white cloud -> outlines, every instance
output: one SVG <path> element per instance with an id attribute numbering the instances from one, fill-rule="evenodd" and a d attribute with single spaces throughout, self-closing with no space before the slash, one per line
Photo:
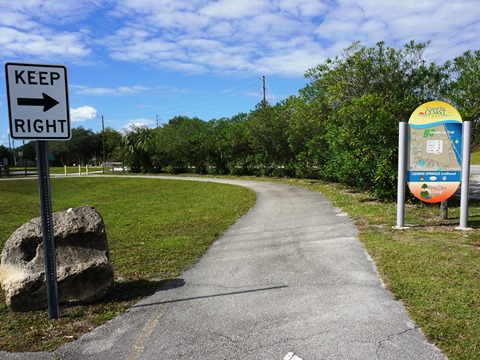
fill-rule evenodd
<path id="1" fill-rule="evenodd" d="M 427 0 L 423 1 L 413 0 L 405 0 L 399 3 L 384 1 L 380 2 L 376 0 L 339 0 L 337 8 L 327 13 L 325 17 L 325 23 L 334 19 L 338 21 L 343 19 L 358 27 L 357 38 L 371 44 L 381 40 L 392 46 L 402 46 L 411 40 L 422 42 L 434 39 L 439 36 L 453 31 L 452 36 L 445 38 L 445 42 L 453 44 L 463 32 L 455 32 L 455 30 L 478 19 L 478 13 L 474 8 L 479 4 L 474 0 L 463 0 L 452 2 L 444 2 L 440 0 Z M 370 22 L 383 23 L 384 27 L 381 33 L 364 25 Z M 478 33 L 480 27 L 477 23 L 473 28 Z M 478 47 L 478 43 L 473 45 Z"/>
<path id="2" fill-rule="evenodd" d="M 324 59 L 322 52 L 315 53 L 307 49 L 293 49 L 291 50 L 277 53 L 275 56 L 269 56 L 258 60 L 257 67 L 261 73 L 268 73 L 270 72 L 282 74 L 286 76 L 290 76 L 297 77 L 302 76 L 305 70 L 315 66 L 322 62 Z"/>
<path id="3" fill-rule="evenodd" d="M 46 61 L 64 62 L 68 60 L 75 63 L 80 63 L 92 54 L 92 50 L 88 47 L 91 42 L 82 30 L 66 31 L 61 25 L 76 23 L 86 18 L 94 12 L 101 4 L 101 0 L 30 0 L 18 1 L 0 0 L 0 46 L 2 50 L 2 57 L 9 59 L 19 59 L 30 62 L 41 60 Z"/>
<path id="4" fill-rule="evenodd" d="M 116 96 L 131 95 L 146 91 L 150 89 L 150 88 L 144 86 L 138 85 L 134 85 L 132 86 L 121 86 L 114 88 L 98 87 L 94 87 L 90 88 L 81 86 L 73 86 L 74 92 L 79 95 L 83 95 L 106 96 Z"/>
<path id="5" fill-rule="evenodd" d="M 260 73 L 300 77 L 310 64 L 317 64 L 329 57 L 340 55 L 341 50 L 358 40 L 369 47 L 382 40 L 389 46 L 401 47 L 412 39 L 424 43 L 450 32 L 453 34 L 434 41 L 430 49 L 437 61 L 444 61 L 460 54 L 466 48 L 478 48 L 478 40 L 474 39 L 480 32 L 480 22 L 460 31 L 454 30 L 477 20 L 477 0 L 461 0 L 450 2 L 439 0 L 405 0 L 401 2 L 370 0 L 342 0 L 330 1 L 308 0 L 192 0 L 184 1 L 162 0 L 108 0 L 26 0 L 22 1 L 0 0 L 0 46 L 4 58 L 24 57 L 60 61 L 68 60 L 79 63 L 94 62 L 98 53 L 107 52 L 112 60 L 150 65 L 162 69 L 185 73 L 239 74 Z M 100 95 L 117 95 L 137 93 L 145 90 L 128 87 L 84 89 L 78 93 Z"/>
<path id="6" fill-rule="evenodd" d="M 28 30 L 36 28 L 39 25 L 29 17 L 22 13 L 13 11 L 7 9 L 9 8 L 4 8 L 4 10 L 0 12 L 0 26 L 10 27 L 15 28 L 19 27 L 19 23 L 24 30 Z"/>
<path id="7" fill-rule="evenodd" d="M 268 2 L 261 0 L 245 0 L 232 2 L 231 0 L 219 0 L 219 1 L 207 3 L 204 7 L 200 8 L 199 12 L 209 17 L 220 19 L 243 19 L 249 16 L 253 16 L 268 10 L 269 4 Z"/>
<path id="8" fill-rule="evenodd" d="M 322 15 L 328 9 L 328 5 L 321 1 L 301 0 L 279 0 L 279 7 L 284 11 L 286 11 L 293 16 L 298 17 L 296 16 L 311 17 L 316 17 Z"/>
<path id="9" fill-rule="evenodd" d="M 71 121 L 74 122 L 83 122 L 94 119 L 97 117 L 97 110 L 94 108 L 90 106 L 80 106 L 82 107 L 75 108 L 71 108 L 70 111 Z"/>
<path id="10" fill-rule="evenodd" d="M 0 0 L 0 13 L 9 12 L 16 14 L 17 16 L 24 15 L 29 18 L 34 18 L 46 23 L 50 23 L 61 24 L 74 22 L 86 17 L 100 7 L 102 0 L 84 0 L 80 1 L 76 0 L 24 0 L 20 1 Z M 25 28 L 22 22 L 16 23 L 18 28 Z"/>
<path id="11" fill-rule="evenodd" d="M 0 27 L 0 32 L 2 35 L 0 39 L 0 45 L 3 57 L 25 56 L 51 60 L 49 59 L 68 58 L 72 59 L 86 57 L 92 52 L 83 45 L 83 35 L 74 33 L 55 33 L 48 31 L 40 31 L 36 33 L 26 31 L 22 31 L 7 27 Z"/>
<path id="12" fill-rule="evenodd" d="M 219 40 L 224 39 L 226 39 L 234 33 L 234 28 L 232 24 L 228 21 L 221 21 L 220 19 L 220 21 L 210 24 L 209 31 L 209 35 Z"/>
<path id="13" fill-rule="evenodd" d="M 128 132 L 132 130 L 132 127 L 143 127 L 141 126 L 150 127 L 155 127 L 157 122 L 151 119 L 139 118 L 137 119 L 133 119 L 131 120 L 123 126 L 122 127 L 123 131 Z"/>
<path id="14" fill-rule="evenodd" d="M 158 67 L 181 72 L 204 73 L 208 71 L 216 73 L 258 72 L 257 65 L 259 59 L 276 58 L 278 54 L 272 53 L 271 43 L 289 42 L 298 37 L 315 37 L 311 33 L 316 25 L 293 17 L 293 12 L 297 15 L 309 11 L 308 19 L 326 10 L 324 5 L 319 6 L 317 1 L 308 0 L 282 1 L 247 0 L 234 2 L 228 1 L 207 2 L 195 0 L 178 4 L 167 1 L 136 0 L 117 4 L 115 11 L 116 16 L 121 16 L 128 24 L 126 28 L 119 30 L 105 41 L 105 46 L 110 49 L 112 58 L 118 60 L 150 63 Z M 320 45 L 310 41 L 314 46 L 313 50 L 315 54 Z M 302 74 L 305 69 L 299 69 L 296 74 Z"/>

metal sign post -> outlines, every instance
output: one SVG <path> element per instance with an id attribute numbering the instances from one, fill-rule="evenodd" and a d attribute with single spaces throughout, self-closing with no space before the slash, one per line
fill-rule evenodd
<path id="1" fill-rule="evenodd" d="M 46 282 L 48 309 L 50 319 L 59 318 L 59 307 L 56 262 L 52 209 L 51 203 L 50 186 L 48 155 L 48 145 L 46 141 L 36 141 L 37 164 L 38 170 L 38 182 L 42 223 L 44 256 L 46 275 Z"/>
<path id="2" fill-rule="evenodd" d="M 468 213 L 469 191 L 470 162 L 470 152 L 471 130 L 471 121 L 465 121 L 463 125 L 463 147 L 462 170 L 461 197 L 460 219 L 460 223 L 457 229 L 462 230 L 472 230 L 468 226 Z"/>
<path id="3" fill-rule="evenodd" d="M 408 124 L 405 122 L 399 122 L 399 136 L 398 159 L 398 169 L 397 192 L 397 221 L 395 229 L 406 229 L 404 222 L 405 218 L 405 188 L 407 168 L 407 150 Z"/>

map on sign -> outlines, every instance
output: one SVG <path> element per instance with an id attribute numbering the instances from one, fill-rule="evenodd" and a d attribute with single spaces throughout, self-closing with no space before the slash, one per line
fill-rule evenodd
<path id="1" fill-rule="evenodd" d="M 409 188 L 416 197 L 426 202 L 440 202 L 447 199 L 456 192 L 461 178 L 462 150 L 462 120 L 457 110 L 447 103 L 440 101 L 432 101 L 422 105 L 414 111 L 409 120 L 409 156 L 407 178 Z"/>
<path id="2" fill-rule="evenodd" d="M 432 127 L 425 130 L 411 127 L 410 132 L 411 151 L 410 152 L 410 166 L 409 171 L 457 171 L 461 166 L 461 124 L 448 124 Z"/>

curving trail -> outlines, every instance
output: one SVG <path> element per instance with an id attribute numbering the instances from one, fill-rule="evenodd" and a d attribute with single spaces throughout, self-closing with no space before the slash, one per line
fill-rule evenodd
<path id="1" fill-rule="evenodd" d="M 351 220 L 334 207 L 322 195 L 302 188 L 264 182 L 238 180 L 187 178 L 174 178 L 184 180 L 223 182 L 252 188 L 257 194 L 257 204 L 218 240 L 195 266 L 131 309 L 127 314 L 116 318 L 73 343 L 62 346 L 54 353 L 24 354 L 0 354 L 7 359 L 170 359 L 277 359 L 294 360 L 305 359 L 446 359 L 435 347 L 427 342 L 421 332 L 409 318 L 401 304 L 384 288 L 373 263 L 356 237 L 357 232 Z"/>

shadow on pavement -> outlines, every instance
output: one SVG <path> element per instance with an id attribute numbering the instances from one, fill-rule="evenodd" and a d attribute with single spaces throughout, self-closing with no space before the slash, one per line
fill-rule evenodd
<path id="1" fill-rule="evenodd" d="M 143 280 L 145 279 L 123 282 L 115 282 L 111 289 L 108 292 L 101 302 L 124 301 L 137 300 L 152 295 L 158 291 L 164 291 L 180 287 L 184 285 L 185 281 L 179 278 L 170 279 L 157 281 Z"/>
<path id="2" fill-rule="evenodd" d="M 203 299 L 210 298 L 227 296 L 252 293 L 267 291 L 286 288 L 289 287 L 286 285 L 279 285 L 265 288 L 253 289 L 249 290 L 237 291 L 232 292 L 215 294 L 185 298 L 169 300 L 145 304 L 139 304 L 132 306 L 132 308 L 152 306 L 171 303 Z"/>

